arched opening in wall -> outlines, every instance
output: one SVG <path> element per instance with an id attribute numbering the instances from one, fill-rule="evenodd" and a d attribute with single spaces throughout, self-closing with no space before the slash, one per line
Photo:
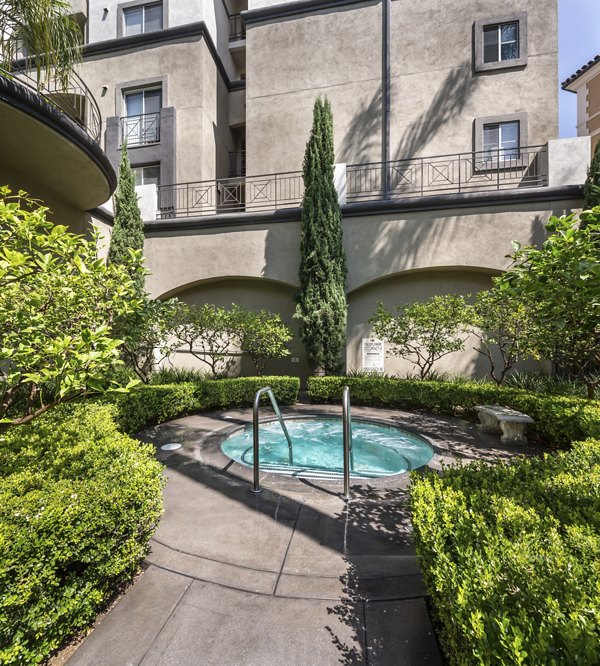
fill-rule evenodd
<path id="1" fill-rule="evenodd" d="M 375 311 L 377 302 L 382 301 L 388 310 L 417 301 L 424 301 L 435 295 L 454 294 L 472 294 L 491 288 L 493 273 L 459 267 L 449 267 L 432 270 L 410 271 L 391 275 L 370 283 L 350 293 L 348 297 L 349 310 L 348 315 L 347 362 L 349 370 L 362 370 L 361 339 L 371 337 L 371 328 L 367 321 Z M 441 359 L 435 366 L 435 370 L 454 375 L 463 375 L 473 377 L 483 377 L 487 372 L 487 366 L 483 357 L 472 348 L 477 344 L 477 339 L 473 337 L 466 340 L 465 351 L 453 353 Z M 388 354 L 388 345 L 385 344 L 385 374 L 403 376 L 415 372 L 415 366 L 410 362 Z"/>
<path id="2" fill-rule="evenodd" d="M 256 312 L 264 309 L 280 315 L 283 322 L 292 329 L 294 337 L 289 346 L 291 354 L 284 358 L 271 360 L 266 364 L 265 375 L 288 375 L 306 377 L 309 371 L 303 346 L 299 338 L 297 321 L 292 318 L 295 306 L 293 299 L 295 288 L 290 285 L 266 279 L 245 277 L 211 279 L 183 286 L 160 297 L 163 299 L 176 297 L 184 303 L 198 305 L 207 303 L 228 309 L 234 304 Z M 255 376 L 254 366 L 246 354 L 242 354 L 233 349 L 235 362 L 229 373 L 232 376 Z M 175 367 L 195 368 L 204 371 L 209 367 L 197 360 L 187 351 L 177 351 L 171 361 Z"/>

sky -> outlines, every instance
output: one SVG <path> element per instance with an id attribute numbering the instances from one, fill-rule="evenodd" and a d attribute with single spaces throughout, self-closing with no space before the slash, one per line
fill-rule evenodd
<path id="1" fill-rule="evenodd" d="M 586 63 L 600 53 L 600 0 L 559 0 L 559 83 L 561 83 Z M 576 136 L 576 94 L 559 90 L 560 137 L 567 137 Z"/>

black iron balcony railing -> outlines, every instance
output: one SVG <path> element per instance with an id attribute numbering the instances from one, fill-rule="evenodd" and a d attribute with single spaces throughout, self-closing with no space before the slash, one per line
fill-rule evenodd
<path id="1" fill-rule="evenodd" d="M 156 143 L 160 142 L 160 112 L 122 117 L 121 120 L 121 140 L 127 143 L 128 147 L 132 147 Z"/>
<path id="2" fill-rule="evenodd" d="M 275 210 L 298 207 L 301 203 L 304 186 L 301 171 L 240 178 L 231 178 L 214 181 L 195 182 L 158 186 L 158 219 L 210 215 L 221 213 L 254 212 Z"/>
<path id="3" fill-rule="evenodd" d="M 45 80 L 39 80 L 22 69 L 16 69 L 11 72 L 0 69 L 0 75 L 30 90 L 71 119 L 80 127 L 96 142 L 100 142 L 101 132 L 101 114 L 97 103 L 90 90 L 76 73 L 72 72 L 68 75 L 66 85 L 53 76 Z"/>
<path id="4" fill-rule="evenodd" d="M 246 152 L 244 151 L 229 152 L 229 177 L 246 177 Z"/>
<path id="5" fill-rule="evenodd" d="M 241 14 L 233 14 L 229 16 L 229 41 L 233 41 L 242 40 L 246 38 L 246 27 Z"/>
<path id="6" fill-rule="evenodd" d="M 540 187 L 547 185 L 548 163 L 546 145 L 508 150 L 499 150 L 463 153 L 433 157 L 421 157 L 384 163 L 373 163 L 346 166 L 346 203 L 355 203 L 371 201 L 400 200 L 404 198 Z M 302 172 L 282 173 L 160 186 L 158 190 L 158 219 L 165 219 L 239 212 L 272 211 L 300 206 L 304 190 Z"/>
<path id="7" fill-rule="evenodd" d="M 347 165 L 347 202 L 394 199 L 406 197 L 454 194 L 543 186 L 547 184 L 547 151 L 545 145 L 512 149 L 501 149 L 445 155 L 434 157 L 420 157 L 389 162 Z"/>

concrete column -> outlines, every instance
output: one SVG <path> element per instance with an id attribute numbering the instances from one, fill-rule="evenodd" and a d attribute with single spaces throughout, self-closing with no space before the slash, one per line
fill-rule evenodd
<path id="1" fill-rule="evenodd" d="M 338 201 L 340 206 L 346 205 L 347 190 L 346 165 L 345 163 L 334 164 L 334 182 L 338 195 Z"/>
<path id="2" fill-rule="evenodd" d="M 580 137 L 551 140 L 547 143 L 548 154 L 548 186 L 552 187 L 570 185 L 580 185 L 585 182 L 591 154 L 591 145 L 589 135 Z"/>

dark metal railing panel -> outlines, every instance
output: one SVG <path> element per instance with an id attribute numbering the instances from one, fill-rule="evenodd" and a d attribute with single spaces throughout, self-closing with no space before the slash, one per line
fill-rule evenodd
<path id="1" fill-rule="evenodd" d="M 547 184 L 547 151 L 545 146 L 521 148 L 517 150 L 498 150 L 462 153 L 433 157 L 420 157 L 384 163 L 372 163 L 347 166 L 347 203 L 365 201 L 396 199 L 406 197 L 431 196 L 441 194 L 455 194 L 543 186 Z"/>
<path id="2" fill-rule="evenodd" d="M 301 203 L 304 190 L 302 172 L 291 172 L 279 174 L 272 174 L 242 178 L 231 178 L 212 181 L 195 182 L 171 185 L 158 186 L 158 219 L 162 219 L 209 215 L 223 213 L 273 211 L 281 209 L 298 207 Z"/>
<path id="3" fill-rule="evenodd" d="M 547 147 L 537 146 L 508 151 L 496 150 L 407 159 L 384 163 L 372 163 L 346 166 L 346 202 L 351 203 L 373 201 L 398 200 L 403 198 L 504 190 L 546 186 L 548 181 Z M 301 206 L 304 189 L 302 172 L 283 173 L 159 186 L 158 191 L 158 219 L 189 217 L 231 212 L 271 211 Z"/>
<path id="4" fill-rule="evenodd" d="M 229 41 L 242 40 L 246 38 L 246 27 L 241 14 L 234 14 L 229 16 Z"/>
<path id="5" fill-rule="evenodd" d="M 160 142 L 160 112 L 122 117 L 121 120 L 121 140 L 126 142 L 129 147 L 151 144 Z"/>
<path id="6" fill-rule="evenodd" d="M 79 76 L 74 72 L 69 73 L 66 83 L 53 76 L 44 80 L 39 80 L 23 69 L 10 72 L 0 69 L 0 75 L 5 77 L 27 88 L 42 98 L 51 105 L 66 115 L 87 133 L 94 141 L 99 142 L 101 135 L 101 114 L 97 103 L 91 92 Z"/>

